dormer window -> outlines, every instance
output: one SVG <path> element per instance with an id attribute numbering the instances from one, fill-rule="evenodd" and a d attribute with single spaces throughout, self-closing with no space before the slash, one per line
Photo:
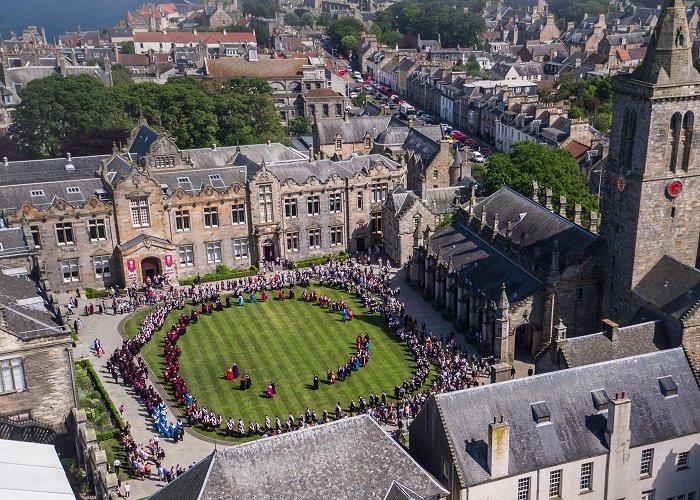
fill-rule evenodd
<path id="1" fill-rule="evenodd" d="M 343 142 L 341 137 L 336 137 L 335 142 L 335 149 L 337 150 L 341 150 L 342 148 Z"/>
<path id="2" fill-rule="evenodd" d="M 678 386 L 671 376 L 666 376 L 658 379 L 661 391 L 665 398 L 674 397 L 672 396 L 677 396 L 678 392 Z"/>
<path id="3" fill-rule="evenodd" d="M 44 190 L 31 190 L 30 193 L 30 197 L 38 197 L 45 196 L 45 194 Z"/>
<path id="4" fill-rule="evenodd" d="M 175 166 L 175 157 L 172 155 L 160 155 L 154 157 L 155 166 L 158 168 L 172 167 Z"/>
<path id="5" fill-rule="evenodd" d="M 71 186 L 69 187 L 67 187 L 66 190 L 67 194 L 76 194 L 80 193 L 80 189 L 79 187 Z"/>
<path id="6" fill-rule="evenodd" d="M 371 148 L 371 138 L 370 136 L 366 136 L 364 140 L 364 147 L 367 149 Z"/>
<path id="7" fill-rule="evenodd" d="M 531 408 L 534 420 L 538 426 L 541 425 L 546 424 L 551 422 L 551 413 L 548 408 L 545 401 L 540 402 L 532 403 Z"/>
<path id="8" fill-rule="evenodd" d="M 594 406 L 598 412 L 602 412 L 607 411 L 610 398 L 605 390 L 601 389 L 590 392 L 592 397 Z"/>

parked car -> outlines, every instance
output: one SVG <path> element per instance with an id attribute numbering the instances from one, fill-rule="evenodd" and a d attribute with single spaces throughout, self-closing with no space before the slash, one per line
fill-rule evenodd
<path id="1" fill-rule="evenodd" d="M 454 130 L 450 132 L 450 134 L 455 140 L 460 141 L 465 138 L 465 135 L 459 131 L 456 131 Z"/>
<path id="2" fill-rule="evenodd" d="M 447 134 L 451 133 L 453 129 L 452 128 L 450 125 L 444 124 L 442 125 L 443 133 Z"/>
<path id="3" fill-rule="evenodd" d="M 342 76 L 346 75 L 346 71 L 341 69 L 341 70 L 338 71 L 338 73 L 341 77 Z"/>
<path id="4" fill-rule="evenodd" d="M 353 99 L 357 98 L 358 97 L 358 93 L 356 92 L 351 92 L 349 95 L 350 98 Z"/>
<path id="5" fill-rule="evenodd" d="M 484 156 L 480 153 L 482 152 L 470 150 L 469 155 L 469 160 L 470 160 L 477 163 L 482 163 L 485 161 Z"/>
<path id="6" fill-rule="evenodd" d="M 399 98 L 397 95 L 393 94 L 390 97 L 391 100 L 395 102 L 398 102 Z"/>
<path id="7" fill-rule="evenodd" d="M 463 138 L 463 143 L 468 146 L 472 146 L 476 144 L 476 140 L 466 137 Z"/>
<path id="8" fill-rule="evenodd" d="M 484 147 L 480 148 L 481 153 L 485 155 L 492 153 L 492 152 L 491 148 L 487 147 Z"/>
<path id="9" fill-rule="evenodd" d="M 389 104 L 389 108 L 392 109 L 392 110 L 397 108 L 399 106 L 394 102 L 390 102 Z"/>

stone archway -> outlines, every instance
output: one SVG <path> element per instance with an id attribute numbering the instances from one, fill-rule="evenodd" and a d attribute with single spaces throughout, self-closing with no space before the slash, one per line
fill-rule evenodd
<path id="1" fill-rule="evenodd" d="M 152 280 L 158 275 L 162 274 L 162 268 L 160 259 L 157 257 L 150 256 L 152 257 L 147 257 L 141 260 L 141 269 L 142 279 L 144 283 L 146 282 L 149 277 Z"/>
<path id="2" fill-rule="evenodd" d="M 514 334 L 514 357 L 524 361 L 533 361 L 535 353 L 534 350 L 535 347 L 534 336 L 536 328 L 532 323 L 524 323 L 515 328 Z"/>

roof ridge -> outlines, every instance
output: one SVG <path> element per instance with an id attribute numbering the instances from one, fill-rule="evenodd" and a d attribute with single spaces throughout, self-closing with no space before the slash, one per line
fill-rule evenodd
<path id="1" fill-rule="evenodd" d="M 442 427 L 447 435 L 448 438 L 447 441 L 450 452 L 450 455 L 459 480 L 461 484 L 465 484 L 464 478 L 462 472 L 461 467 L 457 465 L 460 462 L 457 457 L 454 445 L 454 438 L 451 433 L 448 426 L 446 424 L 443 412 L 440 404 L 439 399 L 435 393 L 432 396 L 437 409 L 438 415 L 440 419 Z"/>

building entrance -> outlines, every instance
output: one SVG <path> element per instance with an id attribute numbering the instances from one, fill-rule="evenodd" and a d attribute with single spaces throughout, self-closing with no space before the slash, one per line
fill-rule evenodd
<path id="1" fill-rule="evenodd" d="M 142 278 L 144 282 L 149 278 L 152 280 L 154 279 L 156 275 L 160 275 L 162 272 L 160 259 L 156 257 L 149 257 L 142 259 L 141 264 Z"/>

